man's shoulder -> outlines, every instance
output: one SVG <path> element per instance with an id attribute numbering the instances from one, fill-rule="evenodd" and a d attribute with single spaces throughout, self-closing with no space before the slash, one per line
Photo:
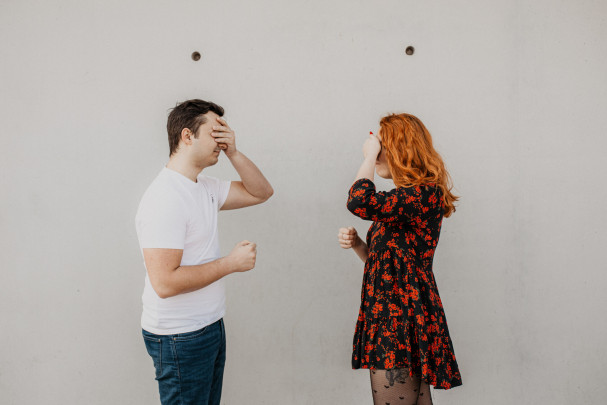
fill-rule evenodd
<path id="1" fill-rule="evenodd" d="M 158 207 L 180 205 L 184 203 L 182 192 L 178 184 L 177 184 L 168 177 L 160 173 L 147 188 L 141 200 L 140 207 L 147 206 L 154 206 Z"/>
<path id="2" fill-rule="evenodd" d="M 201 174 L 196 178 L 200 184 L 204 185 L 207 190 L 211 190 L 215 192 L 221 192 L 221 191 L 229 188 L 231 181 L 221 179 L 211 176 Z"/>
<path id="3" fill-rule="evenodd" d="M 215 185 L 227 182 L 225 181 L 213 176 L 206 175 L 201 173 L 197 177 L 198 182 L 202 183 L 206 185 Z"/>

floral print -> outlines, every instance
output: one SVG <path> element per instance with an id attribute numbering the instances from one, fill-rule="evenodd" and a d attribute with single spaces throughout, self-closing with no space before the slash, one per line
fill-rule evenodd
<path id="1" fill-rule="evenodd" d="M 388 192 L 377 192 L 374 183 L 368 179 L 360 179 L 353 184 L 349 192 L 347 207 L 354 214 L 363 219 L 373 221 L 367 235 L 369 252 L 364 271 L 360 310 L 354 336 L 352 362 L 353 368 L 365 368 L 386 370 L 408 368 L 411 375 L 421 376 L 422 381 L 439 388 L 448 389 L 462 384 L 442 304 L 432 270 L 433 257 L 438 242 L 443 215 L 441 190 L 433 184 L 409 187 L 399 187 Z"/>

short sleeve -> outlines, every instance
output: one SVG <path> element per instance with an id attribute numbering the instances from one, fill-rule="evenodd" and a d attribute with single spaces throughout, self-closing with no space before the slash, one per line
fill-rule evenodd
<path id="1" fill-rule="evenodd" d="M 227 199 L 231 185 L 231 181 L 225 181 L 221 180 L 219 181 L 218 202 L 218 209 L 220 209 L 223 205 Z"/>
<path id="2" fill-rule="evenodd" d="M 421 200 L 421 192 L 418 187 L 400 187 L 387 192 L 377 192 L 375 185 L 370 179 L 363 178 L 356 181 L 350 189 L 348 197 L 347 206 L 348 210 L 358 217 L 367 220 L 386 222 L 402 222 L 411 219 L 424 211 Z"/>
<path id="3" fill-rule="evenodd" d="M 227 199 L 231 185 L 231 181 L 227 181 L 218 179 L 214 177 L 209 176 L 205 176 L 200 180 L 204 181 L 205 185 L 209 188 L 209 192 L 217 196 L 218 204 L 218 210 L 221 208 Z"/>
<path id="4" fill-rule="evenodd" d="M 142 201 L 136 219 L 136 225 L 139 242 L 141 249 L 148 248 L 184 249 L 187 230 L 187 223 L 186 210 L 181 201 L 177 198 L 167 198 L 167 196 L 156 196 L 146 195 Z"/>

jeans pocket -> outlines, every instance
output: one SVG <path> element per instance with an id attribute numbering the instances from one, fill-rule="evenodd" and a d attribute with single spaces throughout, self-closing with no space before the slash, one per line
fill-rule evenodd
<path id="1" fill-rule="evenodd" d="M 157 379 L 162 375 L 162 340 L 154 337 L 143 335 L 144 340 L 148 354 L 152 357 Z"/>
<path id="2" fill-rule="evenodd" d="M 196 339 L 204 335 L 207 330 L 211 325 L 207 326 L 206 326 L 201 329 L 195 331 L 179 334 L 174 336 L 174 341 L 179 342 L 184 342 Z"/>

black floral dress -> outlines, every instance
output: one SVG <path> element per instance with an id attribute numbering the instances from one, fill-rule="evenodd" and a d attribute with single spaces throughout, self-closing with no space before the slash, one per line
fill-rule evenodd
<path id="1" fill-rule="evenodd" d="M 411 375 L 416 374 L 425 382 L 438 388 L 447 389 L 461 385 L 462 382 L 449 333 L 444 312 L 432 270 L 433 257 L 438 242 L 443 215 L 443 208 L 440 189 L 432 184 L 410 187 L 399 187 L 388 192 L 377 192 L 374 183 L 368 179 L 360 179 L 353 184 L 349 192 L 347 207 L 354 214 L 363 219 L 374 221 L 366 235 L 369 252 L 364 271 L 361 305 L 354 335 L 352 365 L 354 369 L 363 368 L 387 370 L 391 369 L 408 368 Z"/>

